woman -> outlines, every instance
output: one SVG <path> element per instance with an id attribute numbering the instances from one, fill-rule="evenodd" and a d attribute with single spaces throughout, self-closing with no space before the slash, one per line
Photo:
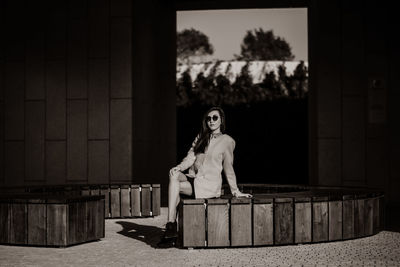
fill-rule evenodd
<path id="1" fill-rule="evenodd" d="M 201 131 L 194 141 L 187 155 L 180 164 L 170 170 L 169 176 L 168 215 L 168 220 L 162 243 L 169 239 L 177 237 L 176 211 L 180 200 L 180 193 L 195 198 L 211 198 L 220 197 L 222 182 L 221 172 L 224 171 L 233 196 L 238 197 L 251 197 L 251 195 L 242 193 L 238 190 L 235 173 L 233 167 L 233 154 L 235 142 L 229 135 L 225 134 L 225 116 L 223 110 L 218 107 L 214 107 L 205 113 L 203 118 Z M 188 175 L 182 173 L 189 168 Z"/>

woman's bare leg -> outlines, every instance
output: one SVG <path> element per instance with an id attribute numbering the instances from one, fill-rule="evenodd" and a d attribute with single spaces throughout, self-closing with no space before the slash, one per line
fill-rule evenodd
<path id="1" fill-rule="evenodd" d="M 189 195 L 193 194 L 192 193 L 192 189 L 191 185 L 187 180 L 186 176 L 182 173 L 178 172 L 173 175 L 170 175 L 169 179 L 168 198 L 168 222 L 175 222 L 176 220 L 176 210 L 179 203 L 180 202 L 180 198 L 179 194 L 181 193 Z"/>

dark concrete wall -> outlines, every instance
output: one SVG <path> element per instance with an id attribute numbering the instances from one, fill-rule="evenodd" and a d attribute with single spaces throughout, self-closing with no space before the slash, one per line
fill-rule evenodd
<path id="1" fill-rule="evenodd" d="M 1 84 L 2 137 L 0 154 L 4 157 L 0 177 L 1 185 L 93 183 L 122 183 L 132 182 L 132 1 L 87 0 L 31 1 L 1 1 L 1 32 L 2 44 L 0 56 Z"/>

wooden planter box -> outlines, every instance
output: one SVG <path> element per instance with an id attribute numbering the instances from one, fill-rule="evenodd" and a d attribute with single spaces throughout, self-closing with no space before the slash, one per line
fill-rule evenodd
<path id="1" fill-rule="evenodd" d="M 9 244 L 63 247 L 80 243 L 97 240 L 105 236 L 104 229 L 104 196 L 99 195 L 95 196 L 82 196 L 34 195 L 30 194 L 28 195 L 1 196 L 0 201 L 0 244 Z"/>

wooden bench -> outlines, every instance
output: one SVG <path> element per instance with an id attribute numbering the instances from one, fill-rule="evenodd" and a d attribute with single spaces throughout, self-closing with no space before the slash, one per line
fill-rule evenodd
<path id="1" fill-rule="evenodd" d="M 160 193 L 160 184 L 116 184 L 108 185 L 66 185 L 44 186 L 35 186 L 19 187 L 1 188 L 0 191 L 19 194 L 23 193 L 44 194 L 74 196 L 89 196 L 104 195 L 105 199 L 105 203 L 104 216 L 106 219 L 111 218 L 122 218 L 145 217 L 157 216 L 160 215 Z"/>
<path id="2" fill-rule="evenodd" d="M 326 189 L 309 187 L 303 191 L 278 193 L 254 194 L 252 199 L 223 196 L 217 199 L 182 199 L 179 208 L 179 242 L 182 247 L 232 247 L 276 245 L 283 245 L 334 241 L 369 236 L 377 233 L 382 229 L 384 194 L 378 191 L 364 190 Z M 265 191 L 273 192 L 275 190 L 269 189 Z"/>
<path id="3" fill-rule="evenodd" d="M 47 246 L 63 247 L 104 238 L 105 234 L 104 221 L 104 196 L 67 196 L 27 194 L 19 195 L 4 195 L 0 196 L 0 243 L 5 244 Z"/>

